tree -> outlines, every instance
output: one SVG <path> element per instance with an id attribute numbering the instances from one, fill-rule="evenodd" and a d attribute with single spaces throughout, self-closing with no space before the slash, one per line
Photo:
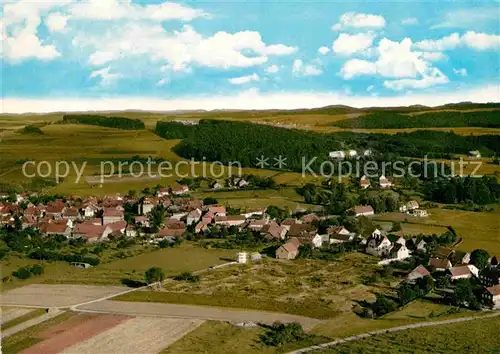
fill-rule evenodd
<path id="1" fill-rule="evenodd" d="M 486 267 L 488 265 L 489 261 L 489 255 L 487 251 L 483 249 L 476 249 L 471 253 L 470 262 L 471 264 L 475 265 L 478 269 L 482 269 Z"/>
<path id="2" fill-rule="evenodd" d="M 162 269 L 158 267 L 150 267 L 145 273 L 145 279 L 148 284 L 158 283 L 158 284 L 161 288 L 161 282 L 166 278 Z"/>
<path id="3" fill-rule="evenodd" d="M 297 323 L 290 323 L 286 324 L 280 323 L 276 323 L 268 327 L 268 329 L 265 333 L 260 336 L 260 340 L 266 345 L 271 346 L 279 346 L 297 341 L 303 340 L 307 338 L 308 336 L 304 331 L 301 325 Z"/>
<path id="4" fill-rule="evenodd" d="M 410 302 L 416 298 L 417 298 L 418 294 L 416 293 L 411 285 L 407 283 L 403 283 L 399 288 L 397 292 L 398 293 L 398 297 L 401 305 L 405 305 Z"/>
<path id="5" fill-rule="evenodd" d="M 397 303 L 385 296 L 380 294 L 376 294 L 376 300 L 372 305 L 373 312 L 374 312 L 376 316 L 380 316 L 393 311 L 398 308 Z"/>
<path id="6" fill-rule="evenodd" d="M 208 197 L 203 199 L 203 204 L 206 205 L 213 205 L 218 203 L 217 199 L 216 199 L 212 197 Z"/>
<path id="7" fill-rule="evenodd" d="M 401 231 L 402 229 L 401 223 L 398 221 L 396 221 L 392 223 L 392 226 L 391 231 L 394 232 Z"/>
<path id="8" fill-rule="evenodd" d="M 452 304 L 457 306 L 464 305 L 469 305 L 477 300 L 474 295 L 472 290 L 472 286 L 469 279 L 460 279 L 456 281 L 454 292 L 451 296 L 451 300 Z"/>

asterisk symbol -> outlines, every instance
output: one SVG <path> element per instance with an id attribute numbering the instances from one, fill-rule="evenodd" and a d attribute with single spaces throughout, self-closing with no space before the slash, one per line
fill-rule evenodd
<path id="1" fill-rule="evenodd" d="M 287 160 L 287 158 L 282 156 L 283 155 L 279 155 L 278 158 L 272 158 L 277 162 L 273 165 L 276 167 L 280 169 L 284 168 L 287 165 L 285 161 Z"/>
<path id="2" fill-rule="evenodd" d="M 268 162 L 269 158 L 265 158 L 264 155 L 259 156 L 261 157 L 257 157 L 257 161 L 256 165 L 261 168 L 264 168 L 270 164 Z"/>

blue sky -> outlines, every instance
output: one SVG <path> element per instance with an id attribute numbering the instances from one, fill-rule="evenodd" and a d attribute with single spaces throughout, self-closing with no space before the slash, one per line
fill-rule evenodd
<path id="1" fill-rule="evenodd" d="M 46 1 L 2 1 L 3 57 L 2 79 L 3 110 L 7 112 L 100 109 L 295 108 L 337 104 L 363 105 L 436 104 L 467 100 L 482 102 L 499 100 L 500 43 L 498 2 L 361 1 L 347 3 L 338 1 L 184 1 L 180 2 L 111 0 L 62 0 Z"/>

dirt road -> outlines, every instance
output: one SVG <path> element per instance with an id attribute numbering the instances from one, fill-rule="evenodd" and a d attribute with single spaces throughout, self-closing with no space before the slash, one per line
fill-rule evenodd
<path id="1" fill-rule="evenodd" d="M 23 322 L 18 325 L 11 327 L 4 331 L 2 331 L 1 336 L 2 339 L 9 336 L 28 328 L 48 320 L 61 314 L 61 311 L 57 310 L 56 310 L 31 319 L 27 321 Z"/>
<path id="2" fill-rule="evenodd" d="M 135 316 L 147 316 L 196 319 L 209 320 L 215 320 L 237 322 L 248 321 L 258 323 L 262 323 L 271 324 L 277 321 L 282 322 L 298 322 L 307 330 L 311 329 L 322 321 L 312 318 L 280 313 L 234 309 L 230 309 L 213 307 L 188 305 L 167 304 L 163 303 L 131 302 L 105 300 L 73 308 L 75 311 L 116 314 Z"/>

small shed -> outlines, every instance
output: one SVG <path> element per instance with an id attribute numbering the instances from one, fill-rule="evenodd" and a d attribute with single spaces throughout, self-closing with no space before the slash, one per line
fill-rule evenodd
<path id="1" fill-rule="evenodd" d="M 248 256 L 247 252 L 238 252 L 237 254 L 236 261 L 241 264 L 246 264 L 248 260 Z"/>
<path id="2" fill-rule="evenodd" d="M 92 267 L 89 263 L 79 262 L 73 262 L 71 263 L 72 267 L 80 268 L 84 268 L 86 269 Z"/>
<path id="3" fill-rule="evenodd" d="M 262 256 L 261 254 L 257 252 L 253 252 L 251 255 L 251 258 L 252 262 L 260 262 L 262 260 Z"/>

